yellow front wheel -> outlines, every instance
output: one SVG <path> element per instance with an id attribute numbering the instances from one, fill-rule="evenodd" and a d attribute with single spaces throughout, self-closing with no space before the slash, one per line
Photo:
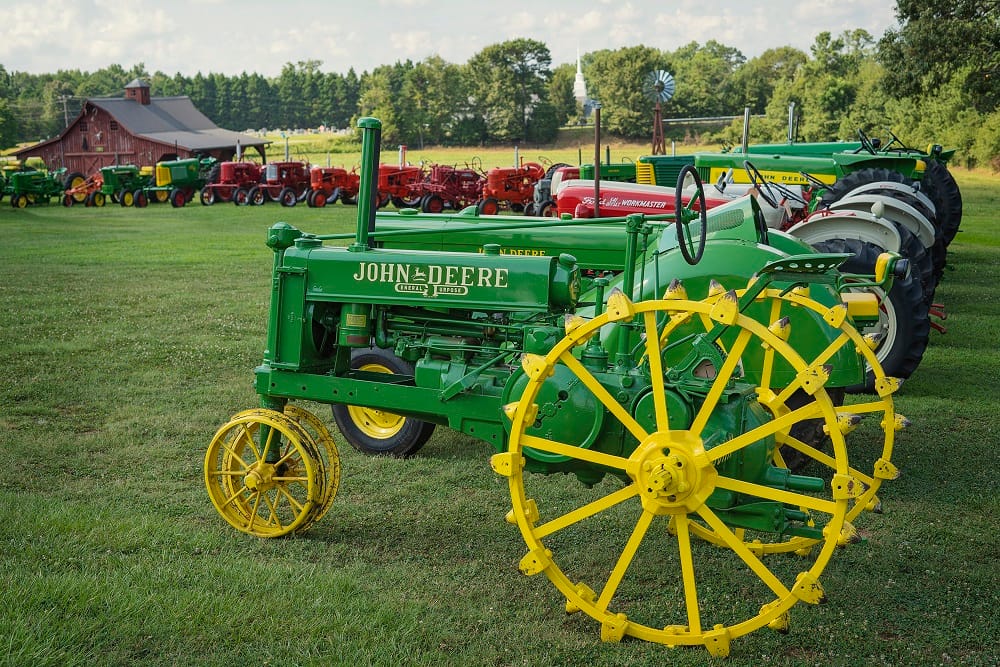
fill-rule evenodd
<path id="1" fill-rule="evenodd" d="M 328 477 L 325 461 L 312 437 L 291 418 L 273 410 L 248 410 L 236 415 L 216 433 L 205 456 L 204 473 L 208 493 L 213 504 L 222 517 L 236 529 L 260 537 L 279 537 L 307 528 L 328 501 Z"/>

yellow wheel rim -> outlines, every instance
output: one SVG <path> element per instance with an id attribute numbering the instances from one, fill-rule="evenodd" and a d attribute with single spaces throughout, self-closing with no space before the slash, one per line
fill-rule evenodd
<path id="1" fill-rule="evenodd" d="M 367 436 L 377 440 L 388 439 L 396 435 L 405 426 L 406 418 L 396 414 L 368 407 L 354 406 L 346 406 L 349 416 L 360 431 Z M 361 365 L 358 370 L 370 372 L 385 373 L 391 374 L 392 370 L 378 362 Z"/>
<path id="2" fill-rule="evenodd" d="M 718 313 L 709 301 L 667 300 L 633 304 L 621 294 L 615 307 L 575 329 L 545 356 L 525 355 L 522 363 L 529 378 L 522 397 L 505 409 L 513 415 L 508 451 L 492 458 L 493 469 L 508 478 L 513 508 L 510 519 L 518 525 L 528 550 L 519 567 L 526 574 L 544 573 L 567 599 L 566 611 L 582 611 L 601 623 L 603 640 L 616 641 L 627 635 L 670 645 L 705 645 L 714 656 L 728 653 L 730 640 L 767 625 L 780 630 L 787 626 L 788 611 L 797 601 L 820 602 L 823 598 L 819 577 L 832 556 L 845 521 L 854 481 L 850 474 L 844 437 L 837 428 L 837 411 L 811 366 L 766 326 L 734 311 L 729 325 L 740 331 L 687 430 L 670 429 L 664 383 L 651 382 L 656 424 L 649 430 L 640 425 L 576 358 L 572 351 L 611 321 L 633 319 L 644 328 L 646 364 L 651 377 L 662 377 L 661 349 L 676 328 L 693 318 L 715 318 Z M 806 384 L 814 401 L 786 420 L 772 420 L 711 448 L 705 448 L 709 419 L 748 345 L 767 344 L 795 370 L 799 379 L 779 395 L 780 400 Z M 798 418 L 822 419 L 831 432 L 833 455 L 829 457 L 836 483 L 820 494 L 778 489 L 724 476 L 716 466 L 746 447 L 777 434 Z M 526 433 L 534 421 L 538 392 L 557 363 L 569 369 L 640 444 L 629 456 L 615 456 Z M 706 500 L 718 489 L 806 510 L 825 536 L 806 558 L 769 560 L 767 566 L 747 544 L 742 533 L 727 526 Z M 603 482 L 590 491 L 559 476 L 529 475 L 523 470 L 525 447 L 603 466 L 626 478 L 624 486 Z M 716 570 L 723 567 L 742 576 L 741 586 L 718 585 Z M 726 547 L 725 551 L 691 538 L 700 527 Z"/>
<path id="3" fill-rule="evenodd" d="M 324 463 L 310 435 L 291 419 L 278 412 L 260 409 L 241 412 L 216 432 L 206 452 L 204 474 L 209 497 L 220 515 L 237 530 L 261 537 L 280 537 L 299 530 L 322 505 L 327 493 Z M 268 451 L 276 451 L 276 456 L 268 458 Z"/>
<path id="4" fill-rule="evenodd" d="M 167 201 L 169 197 L 169 192 L 164 190 L 157 190 L 152 192 L 152 199 L 157 202 L 162 203 Z"/>
<path id="5" fill-rule="evenodd" d="M 87 194 L 82 188 L 86 182 L 85 176 L 76 176 L 71 180 L 69 189 L 75 190 L 72 196 L 77 203 L 82 203 L 85 201 Z"/>

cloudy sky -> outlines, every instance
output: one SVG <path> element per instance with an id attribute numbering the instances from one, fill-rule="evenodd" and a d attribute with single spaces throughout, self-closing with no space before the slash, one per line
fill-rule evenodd
<path id="1" fill-rule="evenodd" d="M 93 71 L 116 62 L 126 68 L 143 61 L 148 71 L 174 74 L 258 72 L 266 76 L 278 75 L 284 63 L 319 59 L 323 71 L 344 73 L 352 66 L 357 73 L 405 59 L 418 61 L 436 53 L 449 62 L 462 64 L 485 46 L 520 36 L 545 42 L 552 55 L 553 65 L 575 61 L 576 53 L 643 44 L 669 51 L 692 41 L 714 40 L 739 49 L 749 58 L 769 48 L 790 45 L 807 51 L 818 33 L 825 30 L 835 34 L 863 27 L 876 38 L 895 25 L 895 2 L 882 0 L 545 0 L 536 3 L 523 0 L 240 0 L 32 0 L 3 3 L 0 37 L 0 63 L 9 71 L 43 73 L 66 69 Z"/>

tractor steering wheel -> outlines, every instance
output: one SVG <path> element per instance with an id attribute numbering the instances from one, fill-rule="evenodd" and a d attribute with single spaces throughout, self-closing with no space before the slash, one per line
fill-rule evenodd
<path id="1" fill-rule="evenodd" d="M 861 148 L 854 152 L 859 152 L 863 149 L 873 155 L 879 153 L 873 143 L 862 129 L 858 128 L 857 133 L 858 137 L 861 143 Z"/>
<path id="2" fill-rule="evenodd" d="M 766 180 L 755 166 L 750 161 L 745 161 L 744 166 L 753 187 L 757 189 L 763 199 L 773 208 L 779 208 L 782 202 L 789 200 L 796 202 L 802 205 L 807 205 L 805 199 L 798 193 L 779 183 Z"/>
<path id="3" fill-rule="evenodd" d="M 683 167 L 679 173 L 675 193 L 675 223 L 679 247 L 686 262 L 691 265 L 697 265 L 704 254 L 707 232 L 707 208 L 703 185 L 697 170 L 694 165 L 688 164 Z M 693 175 L 697 191 L 698 211 L 694 212 L 691 207 L 695 199 L 694 195 L 686 209 L 683 204 L 682 197 L 686 177 L 689 173 Z M 699 239 L 696 250 L 691 232 L 687 223 L 696 217 L 700 219 Z"/>

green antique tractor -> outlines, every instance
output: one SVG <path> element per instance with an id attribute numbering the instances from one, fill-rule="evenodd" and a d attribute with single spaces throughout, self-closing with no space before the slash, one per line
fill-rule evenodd
<path id="1" fill-rule="evenodd" d="M 13 208 L 23 208 L 33 204 L 47 204 L 54 198 L 61 199 L 64 191 L 63 180 L 65 169 L 60 169 L 53 171 L 37 170 L 13 171 L 7 175 L 7 182 L 3 191 L 10 196 L 10 203 Z"/>
<path id="2" fill-rule="evenodd" d="M 212 438 L 205 457 L 204 478 L 212 504 L 233 528 L 262 538 L 290 535 L 307 530 L 331 508 L 340 481 L 338 449 L 325 421 L 294 403 L 303 400 L 329 404 L 340 432 L 353 447 L 370 454 L 412 456 L 427 442 L 436 426 L 446 426 L 492 445 L 491 468 L 509 484 L 511 507 L 500 512 L 521 532 L 526 548 L 519 568 L 526 576 L 544 573 L 566 598 L 566 612 L 583 612 L 598 621 L 604 641 L 619 641 L 626 635 L 669 645 L 703 645 L 714 655 L 727 655 L 731 640 L 764 626 L 787 632 L 794 604 L 823 602 L 821 575 L 837 548 L 857 540 L 854 523 L 879 506 L 878 488 L 899 473 L 890 461 L 896 433 L 908 422 L 894 411 L 893 396 L 900 382 L 884 374 L 856 323 L 877 317 L 875 298 L 846 290 L 848 280 L 888 288 L 907 262 L 887 252 L 879 258 L 874 277 L 839 273 L 845 254 L 817 254 L 791 236 L 766 230 L 756 198 L 746 197 L 711 211 L 681 206 L 679 187 L 676 213 L 607 219 L 480 218 L 472 208 L 462 214 L 376 213 L 376 185 L 381 123 L 365 117 L 357 231 L 350 235 L 316 236 L 277 222 L 266 235 L 273 257 L 270 315 L 263 361 L 253 372 L 261 406 L 234 415 Z M 876 395 L 844 406 L 842 388 L 860 381 L 866 364 L 874 368 Z M 737 586 L 720 586 L 711 573 L 723 560 L 743 569 L 748 578 Z M 518 246 L 517 225 L 533 247 Z M 548 231 L 546 248 L 537 246 L 540 230 Z"/>
<path id="3" fill-rule="evenodd" d="M 110 165 L 100 168 L 102 179 L 101 192 L 105 197 L 114 201 L 124 207 L 134 206 L 137 193 L 144 193 L 146 188 L 153 184 L 153 169 L 149 167 L 139 167 L 135 165 Z"/>
<path id="4" fill-rule="evenodd" d="M 207 157 L 199 158 L 195 157 L 157 163 L 155 167 L 155 180 L 133 192 L 134 207 L 146 207 L 150 201 L 169 201 L 174 208 L 182 207 L 192 199 L 212 179 L 211 173 L 218 163 L 215 158 Z"/>

